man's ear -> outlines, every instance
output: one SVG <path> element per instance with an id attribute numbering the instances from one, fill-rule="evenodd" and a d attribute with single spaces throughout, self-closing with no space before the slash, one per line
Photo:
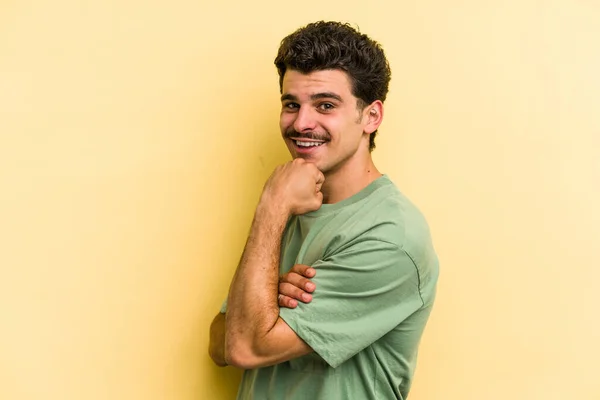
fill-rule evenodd
<path id="1" fill-rule="evenodd" d="M 366 116 L 366 124 L 364 128 L 364 133 L 370 134 L 376 131 L 381 124 L 383 119 L 383 115 L 384 111 L 383 104 L 380 100 L 376 100 L 365 108 Z"/>

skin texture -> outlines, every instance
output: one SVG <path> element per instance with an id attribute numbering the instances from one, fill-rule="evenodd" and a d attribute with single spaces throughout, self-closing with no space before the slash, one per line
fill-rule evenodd
<path id="1" fill-rule="evenodd" d="M 326 178 L 323 188 L 324 203 L 335 203 L 356 193 L 381 175 L 374 166 L 368 147 L 369 135 L 379 127 L 383 117 L 383 104 L 378 100 L 360 110 L 358 108 L 358 100 L 351 92 L 351 85 L 346 73 L 339 70 L 324 70 L 305 74 L 290 69 L 284 76 L 282 90 L 282 107 L 280 117 L 280 129 L 285 142 L 293 158 L 302 158 L 316 165 L 319 170 L 323 172 Z M 294 140 L 324 142 L 321 146 L 311 148 L 310 152 L 304 152 L 295 144 Z"/>
<path id="2" fill-rule="evenodd" d="M 311 293 L 315 292 L 316 287 L 315 283 L 310 280 L 316 276 L 316 270 L 308 265 L 296 264 L 285 274 L 280 277 L 278 302 L 280 307 L 292 308 L 296 308 L 299 300 L 304 303 L 309 303 L 312 301 L 312 297 Z"/>
<path id="3" fill-rule="evenodd" d="M 229 290 L 227 314 L 216 316 L 211 326 L 209 353 L 217 365 L 232 365 L 244 369 L 248 369 L 277 364 L 312 352 L 311 348 L 279 317 L 279 306 L 296 307 L 298 300 L 308 302 L 312 300 L 310 293 L 317 289 L 310 280 L 318 272 L 308 266 L 296 265 L 286 274 L 279 276 L 280 241 L 286 223 L 292 215 L 301 215 L 319 208 L 322 203 L 335 203 L 353 195 L 381 176 L 373 164 L 369 150 L 369 135 L 379 127 L 383 116 L 383 104 L 378 100 L 359 110 L 357 98 L 352 95 L 350 83 L 345 72 L 338 70 L 326 70 L 305 74 L 289 69 L 283 79 L 280 124 L 281 133 L 294 160 L 276 168 L 266 184 L 256 210 L 250 234 Z M 299 147 L 297 141 L 321 143 L 318 147 Z"/>

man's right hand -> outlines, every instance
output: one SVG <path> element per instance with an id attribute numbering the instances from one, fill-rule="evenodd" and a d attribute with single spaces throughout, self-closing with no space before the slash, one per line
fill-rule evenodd
<path id="1" fill-rule="evenodd" d="M 323 195 L 320 190 L 324 180 L 324 175 L 313 163 L 307 162 L 304 159 L 298 158 L 297 159 L 277 167 L 265 184 L 261 201 L 264 205 L 266 202 L 269 207 L 275 206 L 281 207 L 282 211 L 288 215 L 301 215 L 320 208 L 323 200 Z"/>
<path id="2" fill-rule="evenodd" d="M 316 285 L 309 280 L 316 275 L 316 270 L 308 265 L 296 264 L 285 274 L 280 277 L 279 284 L 279 291 L 278 302 L 280 307 L 295 308 L 300 300 L 305 303 L 309 303 L 312 299 L 311 293 L 314 292 Z"/>

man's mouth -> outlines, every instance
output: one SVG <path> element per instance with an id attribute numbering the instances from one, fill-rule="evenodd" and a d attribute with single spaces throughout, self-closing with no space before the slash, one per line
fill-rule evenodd
<path id="1" fill-rule="evenodd" d="M 294 143 L 299 147 L 308 148 L 313 147 L 317 147 L 322 145 L 326 142 L 314 141 L 307 141 L 293 140 Z"/>

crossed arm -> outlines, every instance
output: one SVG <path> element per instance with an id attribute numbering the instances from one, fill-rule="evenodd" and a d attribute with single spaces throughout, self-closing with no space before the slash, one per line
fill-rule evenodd
<path id="1" fill-rule="evenodd" d="M 281 237 L 289 216 L 275 207 L 258 206 L 249 237 L 237 270 L 233 278 L 229 292 L 227 313 L 217 315 L 211 324 L 209 354 L 216 364 L 221 366 L 230 365 L 245 369 L 251 369 L 280 363 L 312 352 L 311 348 L 279 317 L 278 295 L 279 291 L 279 261 Z M 294 301 L 286 299 L 291 305 Z"/>
<path id="2" fill-rule="evenodd" d="M 296 264 L 286 273 L 280 276 L 278 302 L 280 307 L 284 307 L 292 309 L 297 307 L 299 301 L 304 303 L 308 303 L 312 301 L 312 294 L 317 286 L 310 280 L 316 276 L 316 270 L 308 265 Z M 218 313 L 212 321 L 210 329 L 210 337 L 209 354 L 215 364 L 222 367 L 227 366 L 225 359 L 224 345 L 226 324 L 225 313 Z"/>

